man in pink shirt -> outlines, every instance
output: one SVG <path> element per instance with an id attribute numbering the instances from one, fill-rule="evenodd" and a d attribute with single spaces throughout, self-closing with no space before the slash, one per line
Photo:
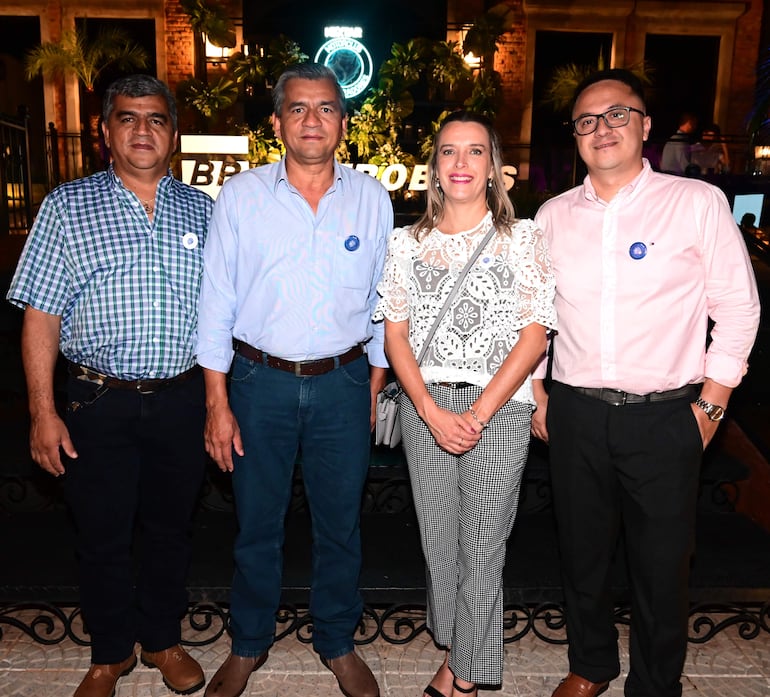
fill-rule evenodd
<path id="1" fill-rule="evenodd" d="M 632 598 L 629 673 L 625 683 L 625 697 L 679 697 L 687 643 L 689 566 L 694 544 L 695 514 L 701 457 L 726 410 L 730 394 L 744 375 L 759 321 L 758 293 L 750 261 L 723 192 L 704 182 L 654 172 L 641 153 L 651 127 L 640 80 L 627 70 L 613 69 L 591 75 L 577 88 L 571 121 L 578 150 L 589 171 L 583 184 L 546 202 L 535 217 L 549 243 L 557 286 L 558 334 L 554 337 L 551 393 L 544 390 L 545 360 L 536 372 L 533 434 L 549 442 L 554 506 L 558 524 L 569 646 L 569 673 L 552 697 L 593 697 L 604 692 L 620 670 L 610 579 L 611 563 L 621 529 L 624 535 Z"/>

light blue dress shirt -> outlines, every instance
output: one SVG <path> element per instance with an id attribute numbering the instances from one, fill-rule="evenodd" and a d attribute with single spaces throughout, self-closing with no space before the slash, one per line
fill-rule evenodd
<path id="1" fill-rule="evenodd" d="M 382 324 L 370 321 L 378 299 L 376 287 L 382 272 L 388 238 L 393 226 L 393 209 L 388 193 L 376 179 L 334 162 L 334 182 L 321 199 L 316 213 L 288 180 L 283 160 L 235 175 L 225 183 L 216 200 L 204 256 L 204 272 L 201 292 L 197 352 L 200 365 L 221 372 L 228 372 L 233 356 L 232 339 L 241 340 L 272 355 L 297 362 L 339 355 L 358 343 L 365 341 L 370 365 L 386 367 Z"/>

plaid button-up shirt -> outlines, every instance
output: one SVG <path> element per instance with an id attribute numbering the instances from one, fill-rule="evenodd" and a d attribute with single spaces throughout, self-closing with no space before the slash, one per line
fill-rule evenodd
<path id="1" fill-rule="evenodd" d="M 194 366 L 194 347 L 203 249 L 213 201 L 205 194 L 166 175 L 157 187 L 153 221 L 149 219 L 139 199 L 124 187 L 112 168 L 103 172 L 59 186 L 45 198 L 24 249 L 7 295 L 10 302 L 62 317 L 60 348 L 66 359 L 121 379 L 170 378 Z"/>

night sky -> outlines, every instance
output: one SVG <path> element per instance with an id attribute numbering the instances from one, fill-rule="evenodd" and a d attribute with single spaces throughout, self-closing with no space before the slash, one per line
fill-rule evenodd
<path id="1" fill-rule="evenodd" d="M 310 2 L 306 0 L 244 0 L 243 6 L 244 36 L 252 43 L 282 33 L 297 41 L 303 50 L 312 59 L 324 41 L 323 30 L 325 26 L 335 25 L 360 26 L 364 29 L 362 42 L 370 50 L 376 71 L 382 61 L 389 57 L 392 44 L 420 36 L 442 40 L 446 39 L 446 0 L 330 0 Z"/>

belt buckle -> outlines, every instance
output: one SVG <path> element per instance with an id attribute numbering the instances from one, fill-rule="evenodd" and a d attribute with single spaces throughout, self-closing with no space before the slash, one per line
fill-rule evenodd
<path id="1" fill-rule="evenodd" d="M 621 390 L 617 389 L 607 388 L 602 388 L 602 398 L 606 394 L 609 396 L 617 396 L 617 398 L 612 401 L 606 399 L 603 401 L 606 401 L 613 406 L 625 406 L 627 398 L 627 393 Z"/>
<path id="2" fill-rule="evenodd" d="M 303 377 L 302 368 L 302 361 L 298 361 L 294 363 L 294 371 L 295 377 Z"/>
<path id="3" fill-rule="evenodd" d="M 152 394 L 156 391 L 152 389 L 142 389 L 144 381 L 138 379 L 136 386 L 136 390 L 138 394 L 144 395 L 148 395 Z"/>

